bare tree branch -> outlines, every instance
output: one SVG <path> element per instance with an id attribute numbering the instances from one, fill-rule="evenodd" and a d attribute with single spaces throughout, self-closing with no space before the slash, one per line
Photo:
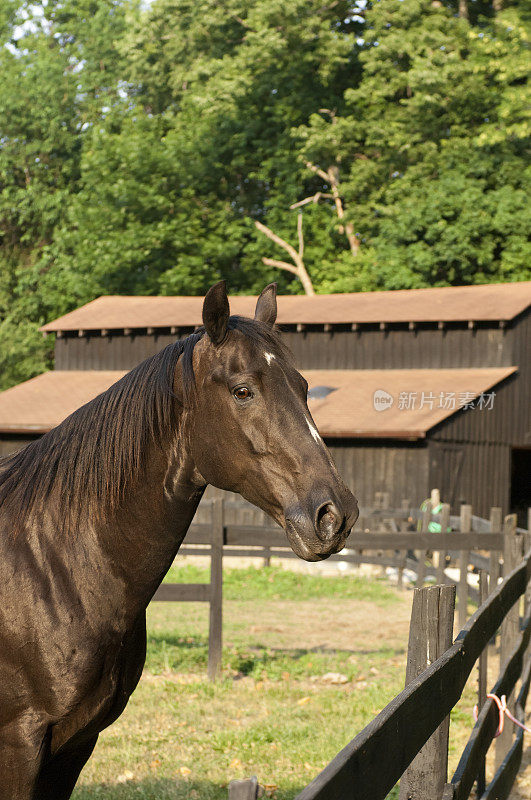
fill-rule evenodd
<path id="1" fill-rule="evenodd" d="M 265 234 L 268 238 L 288 252 L 288 253 L 295 263 L 297 263 L 298 255 L 295 249 L 288 243 L 276 234 L 269 228 L 259 221 L 255 220 L 255 227 L 261 232 Z"/>
<path id="2" fill-rule="evenodd" d="M 355 235 L 354 228 L 352 223 L 344 223 L 344 207 L 339 192 L 339 169 L 337 165 L 333 165 L 326 172 L 308 161 L 305 166 L 320 177 L 329 184 L 332 190 L 332 194 L 317 193 L 313 198 L 322 197 L 330 197 L 334 199 L 337 215 L 340 222 L 339 230 L 342 235 L 344 232 L 347 238 L 352 255 L 357 256 L 359 249 L 359 240 Z M 307 202 L 302 200 L 301 204 Z M 322 108 L 321 111 L 326 111 Z"/>
<path id="3" fill-rule="evenodd" d="M 302 262 L 304 251 L 304 244 L 302 223 L 303 221 L 302 212 L 299 212 L 297 222 L 297 231 L 299 243 L 299 256 Z"/>
<path id="4" fill-rule="evenodd" d="M 333 195 L 327 193 L 317 192 L 316 194 L 306 198 L 294 204 L 290 205 L 290 211 L 300 207 L 312 202 L 317 203 L 319 199 L 324 198 L 333 199 Z"/>
<path id="5" fill-rule="evenodd" d="M 276 234 L 269 228 L 259 221 L 255 221 L 256 228 L 276 244 L 284 249 L 289 255 L 293 261 L 294 265 L 274 259 L 262 258 L 263 263 L 270 266 L 274 266 L 291 272 L 299 278 L 307 295 L 314 295 L 315 293 L 312 283 L 303 261 L 304 246 L 302 224 L 302 212 L 298 213 L 297 229 L 299 244 L 299 251 L 297 252 L 294 247 Z"/>
<path id="6" fill-rule="evenodd" d="M 328 182 L 329 178 L 328 173 L 327 173 L 323 170 L 320 169 L 308 161 L 309 162 L 305 162 L 305 166 L 316 174 L 324 180 Z"/>
<path id="7" fill-rule="evenodd" d="M 288 271 L 298 276 L 298 271 L 296 267 L 286 262 L 266 257 L 262 257 L 262 262 L 266 265 L 274 267 Z"/>

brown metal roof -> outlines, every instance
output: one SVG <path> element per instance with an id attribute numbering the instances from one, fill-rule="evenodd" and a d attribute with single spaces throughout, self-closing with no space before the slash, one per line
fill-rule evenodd
<path id="1" fill-rule="evenodd" d="M 531 304 L 531 281 L 518 283 L 490 284 L 472 286 L 308 296 L 302 295 L 283 295 L 278 298 L 278 324 L 345 324 L 360 323 L 492 321 L 511 320 Z M 201 324 L 202 297 L 172 296 L 157 297 L 145 296 L 103 296 L 43 326 L 42 331 L 54 331 L 183 327 L 193 327 Z M 246 316 L 254 315 L 256 297 L 234 296 L 230 298 L 231 313 Z"/>
<path id="2" fill-rule="evenodd" d="M 0 393 L 0 431 L 15 433 L 44 433 L 57 425 L 74 411 L 107 389 L 126 373 L 123 371 L 49 371 Z"/>
<path id="3" fill-rule="evenodd" d="M 410 438 L 423 438 L 430 429 L 459 410 L 464 400 L 478 397 L 518 370 L 516 367 L 500 368 L 364 370 L 315 370 L 304 372 L 310 386 L 338 387 L 323 400 L 316 399 L 308 401 L 310 410 L 322 435 L 327 437 Z M 383 410 L 376 410 L 375 397 L 376 392 L 389 396 L 392 402 Z M 475 409 L 468 413 L 480 413 L 489 414 L 488 410 Z"/>
<path id="4" fill-rule="evenodd" d="M 309 370 L 303 372 L 311 387 L 323 386 L 335 389 L 324 398 L 309 400 L 309 407 L 321 434 L 326 437 L 393 438 L 419 439 L 424 437 L 431 428 L 457 411 L 467 392 L 468 399 L 484 393 L 516 371 L 516 367 L 500 368 L 450 369 L 362 370 Z M 71 413 L 106 389 L 126 373 L 119 371 L 51 371 L 0 393 L 0 431 L 15 433 L 44 433 L 59 423 Z M 383 392 L 391 396 L 392 404 L 384 410 L 375 410 L 374 392 Z M 401 408 L 404 397 L 414 393 L 412 409 Z M 487 409 L 474 409 L 471 413 L 490 413 Z M 454 406 L 448 396 L 454 394 Z"/>

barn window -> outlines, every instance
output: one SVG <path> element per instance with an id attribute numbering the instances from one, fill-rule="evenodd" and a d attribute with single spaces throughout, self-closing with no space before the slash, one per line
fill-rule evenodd
<path id="1" fill-rule="evenodd" d="M 337 390 L 337 387 L 332 387 L 319 385 L 311 388 L 308 391 L 308 399 L 322 399 L 328 396 L 332 392 Z"/>

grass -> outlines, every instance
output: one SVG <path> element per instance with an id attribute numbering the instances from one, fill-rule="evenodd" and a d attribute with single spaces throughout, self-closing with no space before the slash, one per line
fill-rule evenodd
<path id="1" fill-rule="evenodd" d="M 224 576 L 224 630 L 223 679 L 214 685 L 206 681 L 208 605 L 191 603 L 153 603 L 148 610 L 148 654 L 143 677 L 123 716 L 101 735 L 95 753 L 83 771 L 73 800 L 185 800 L 227 800 L 227 785 L 230 779 L 256 776 L 275 800 L 290 800 L 403 688 L 411 592 L 398 593 L 386 583 L 353 576 L 325 577 L 293 573 L 275 568 L 227 570 Z M 450 759 L 454 766 L 471 728 L 470 713 L 474 694 L 470 688 L 453 714 Z M 206 571 L 189 566 L 171 569 L 167 579 L 172 582 L 199 582 L 207 578 Z M 340 672 L 345 683 L 329 684 L 325 675 Z M 399 797 L 395 789 L 389 798 Z"/>
<path id="2" fill-rule="evenodd" d="M 329 598 L 366 600 L 381 606 L 395 603 L 396 593 L 385 580 L 370 580 L 352 575 L 334 576 L 311 575 L 289 571 L 277 566 L 259 568 L 251 566 L 244 569 L 233 568 L 224 570 L 224 599 L 245 601 L 254 600 L 295 600 L 299 601 Z M 200 583 L 209 581 L 209 570 L 195 565 L 178 565 L 174 564 L 164 579 L 164 583 Z"/>

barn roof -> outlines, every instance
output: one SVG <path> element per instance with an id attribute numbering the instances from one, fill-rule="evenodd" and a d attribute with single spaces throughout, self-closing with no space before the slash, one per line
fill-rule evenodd
<path id="1" fill-rule="evenodd" d="M 309 407 L 319 429 L 324 437 L 422 439 L 432 427 L 458 411 L 465 399 L 477 398 L 516 371 L 516 367 L 499 368 L 372 370 L 307 370 L 303 372 L 316 397 L 309 400 Z M 46 432 L 79 407 L 104 391 L 125 373 L 121 371 L 50 371 L 0 393 L 0 431 L 21 434 Z M 488 414 L 490 410 L 477 408 L 472 413 Z M 380 401 L 381 410 L 375 409 L 375 392 Z M 408 398 L 412 408 L 402 407 Z"/>
<path id="2" fill-rule="evenodd" d="M 375 323 L 509 321 L 526 309 L 531 303 L 531 281 L 526 282 L 452 287 L 309 296 L 301 295 L 283 295 L 278 298 L 278 324 L 289 325 Z M 102 296 L 93 301 L 43 326 L 41 330 L 46 332 L 187 327 L 201 325 L 202 297 L 171 296 Z M 234 295 L 230 300 L 232 314 L 253 316 L 256 297 Z"/>

